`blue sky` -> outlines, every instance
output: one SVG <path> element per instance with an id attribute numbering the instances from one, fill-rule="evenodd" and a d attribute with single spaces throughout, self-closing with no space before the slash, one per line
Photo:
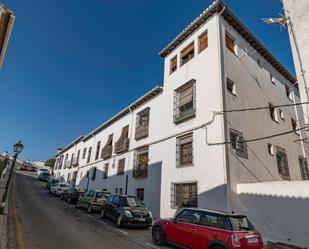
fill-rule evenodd
<path id="1" fill-rule="evenodd" d="M 1 111 L 0 134 L 0 151 L 8 150 L 12 152 L 12 145 L 20 139 L 26 147 L 20 158 L 34 160 L 45 160 L 54 155 L 57 147 L 64 146 L 82 134 L 86 134 L 150 89 L 163 83 L 163 60 L 158 54 L 161 49 L 205 9 L 213 1 L 207 0 L 89 0 L 2 0 L 1 2 L 15 12 L 17 18 L 0 76 L 1 95 L 0 100 Z M 280 60 L 294 75 L 294 72 L 287 31 L 281 31 L 277 27 L 265 25 L 260 18 L 277 16 L 281 9 L 279 0 L 226 0 L 225 2 L 253 32 Z"/>

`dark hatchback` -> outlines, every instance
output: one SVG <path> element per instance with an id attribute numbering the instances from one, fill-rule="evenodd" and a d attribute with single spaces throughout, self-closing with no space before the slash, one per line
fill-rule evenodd
<path id="1" fill-rule="evenodd" d="M 61 194 L 60 199 L 63 200 L 64 200 L 71 204 L 75 204 L 77 201 L 80 195 L 84 193 L 85 192 L 80 189 L 78 189 L 76 188 L 72 187 L 70 188 L 66 191 Z"/>
<path id="2" fill-rule="evenodd" d="M 101 218 L 109 218 L 116 222 L 116 227 L 127 226 L 138 227 L 142 227 L 147 228 L 151 226 L 153 218 L 151 213 L 138 198 L 134 196 L 121 195 L 117 195 L 113 194 L 104 203 L 100 214 Z"/>
<path id="3" fill-rule="evenodd" d="M 44 173 L 40 173 L 38 177 L 38 180 L 44 182 L 48 182 L 50 178 L 50 174 L 47 172 L 42 172 Z"/>

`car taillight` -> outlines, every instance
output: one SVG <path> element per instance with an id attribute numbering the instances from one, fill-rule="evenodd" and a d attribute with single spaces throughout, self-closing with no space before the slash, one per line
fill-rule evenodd
<path id="1" fill-rule="evenodd" d="M 247 243 L 250 244 L 254 244 L 259 242 L 259 237 L 261 236 L 257 235 L 249 235 L 247 236 L 246 237 Z"/>
<path id="2" fill-rule="evenodd" d="M 232 244 L 234 247 L 240 247 L 241 245 L 239 237 L 235 234 L 232 234 L 231 238 Z"/>

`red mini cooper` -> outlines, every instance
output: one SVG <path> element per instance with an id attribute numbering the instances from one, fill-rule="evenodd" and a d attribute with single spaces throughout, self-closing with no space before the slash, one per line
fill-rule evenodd
<path id="1" fill-rule="evenodd" d="M 242 215 L 230 214 L 209 210 L 193 208 L 186 208 L 179 211 L 173 219 L 159 219 L 154 225 L 152 231 L 152 238 L 155 245 L 163 245 L 167 243 L 193 249 L 264 249 L 263 242 L 260 233 L 256 231 L 246 216 Z"/>

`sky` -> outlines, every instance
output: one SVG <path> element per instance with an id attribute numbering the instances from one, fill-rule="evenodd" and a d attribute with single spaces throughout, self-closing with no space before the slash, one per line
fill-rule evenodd
<path id="1" fill-rule="evenodd" d="M 1 110 L 0 123 L 0 152 L 6 150 L 12 153 L 12 145 L 21 140 L 25 147 L 20 159 L 40 160 L 44 161 L 55 155 L 57 147 L 64 147 L 82 134 L 86 134 L 154 87 L 163 84 L 163 59 L 157 54 L 205 9 L 211 4 L 213 0 L 61 0 L 0 0 L 6 6 L 16 14 L 16 21 L 0 75 L 0 106 Z M 276 17 L 282 8 L 280 0 L 226 0 L 225 3 L 294 75 L 294 70 L 287 31 L 282 31 L 277 27 L 264 24 L 260 19 L 266 17 Z"/>

